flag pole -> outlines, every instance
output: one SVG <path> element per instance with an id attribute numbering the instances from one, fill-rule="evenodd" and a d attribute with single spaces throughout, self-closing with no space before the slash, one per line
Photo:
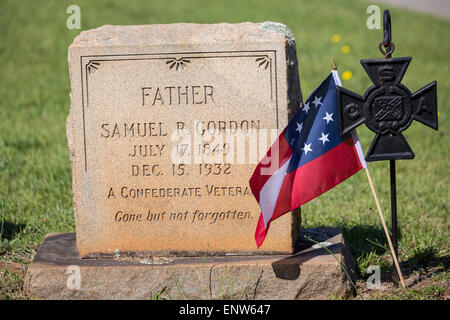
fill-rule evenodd
<path id="1" fill-rule="evenodd" d="M 380 205 L 373 184 L 370 173 L 368 168 L 365 168 L 366 175 L 367 175 L 370 187 L 374 198 L 383 227 L 384 230 L 386 235 L 393 258 L 394 262 L 400 281 L 402 288 L 404 289 L 406 288 L 396 254 L 388 231 Z"/>
<path id="2" fill-rule="evenodd" d="M 364 169 L 366 173 L 371 191 L 376 204 L 377 208 L 382 224 L 391 252 L 394 262 L 395 267 L 397 271 L 402 288 L 404 289 L 406 288 L 400 267 L 398 261 L 397 257 L 396 252 L 392 243 L 390 235 L 384 219 L 384 217 L 378 199 L 372 180 L 368 167 L 365 167 Z M 337 71 L 337 68 L 334 60 L 332 57 L 332 69 L 336 71 Z"/>

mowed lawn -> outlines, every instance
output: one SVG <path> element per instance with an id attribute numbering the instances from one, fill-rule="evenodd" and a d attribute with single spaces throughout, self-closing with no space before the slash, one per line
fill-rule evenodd
<path id="1" fill-rule="evenodd" d="M 109 0 L 87 1 L 15 1 L 1 0 L 0 8 L 0 260 L 28 265 L 46 234 L 53 232 L 74 232 L 70 164 L 66 141 L 65 124 L 70 104 L 69 97 L 70 89 L 66 50 L 79 31 L 66 28 L 67 7 L 74 3 L 81 7 L 81 29 L 86 30 L 106 24 L 127 25 L 184 22 L 208 23 L 253 21 L 258 22 L 270 20 L 286 24 L 296 36 L 302 92 L 305 99 L 330 71 L 331 57 L 335 59 L 341 74 L 349 70 L 353 76 L 342 84 L 347 88 L 361 94 L 372 84 L 360 64 L 359 59 L 382 57 L 377 47 L 382 37 L 382 30 L 369 30 L 366 25 L 368 3 L 361 1 L 304 1 L 296 0 L 272 1 L 266 0 L 238 1 L 113 1 Z M 447 272 L 449 257 L 449 133 L 450 91 L 449 68 L 450 44 L 448 40 L 450 22 L 425 15 L 382 6 L 391 9 L 394 42 L 396 47 L 393 57 L 412 56 L 412 61 L 402 82 L 413 92 L 435 79 L 438 83 L 439 132 L 416 122 L 404 133 L 417 157 L 413 160 L 397 161 L 398 215 L 400 233 L 399 254 L 404 273 L 413 285 L 405 293 L 392 288 L 387 294 L 372 292 L 365 298 L 430 299 L 448 299 L 449 276 Z M 365 271 L 369 265 L 380 265 L 386 282 L 392 272 L 390 254 L 365 174 L 360 172 L 342 184 L 302 207 L 303 227 L 341 227 L 353 254 L 361 280 L 367 278 Z M 386 219 L 390 225 L 389 162 L 370 163 L 370 168 Z M 0 269 L 0 298 L 24 298 L 22 291 L 23 274 Z M 363 126 L 358 129 L 363 148 L 367 151 L 374 134 Z M 347 54 L 342 51 L 343 45 L 349 46 Z"/>

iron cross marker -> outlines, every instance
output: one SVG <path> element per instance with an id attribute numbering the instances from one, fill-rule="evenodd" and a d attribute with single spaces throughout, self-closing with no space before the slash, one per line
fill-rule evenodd
<path id="1" fill-rule="evenodd" d="M 395 164 L 395 159 L 414 159 L 414 154 L 402 133 L 409 127 L 414 119 L 436 130 L 438 129 L 437 97 L 437 83 L 434 81 L 412 94 L 407 87 L 401 83 L 403 77 L 412 58 L 408 57 L 392 58 L 392 54 L 395 48 L 391 35 L 392 31 L 389 10 L 384 10 L 383 26 L 384 38 L 377 46 L 386 59 L 373 59 L 361 60 L 361 63 L 374 85 L 368 88 L 363 97 L 341 87 L 337 87 L 338 111 L 340 120 L 339 129 L 341 135 L 349 132 L 364 122 L 371 131 L 377 133 L 366 155 L 366 161 L 390 160 L 391 211 L 392 217 L 392 240 L 394 252 L 392 256 L 398 256 L 397 203 L 396 173 Z"/>
<path id="2" fill-rule="evenodd" d="M 436 81 L 432 82 L 413 94 L 401 81 L 411 60 L 411 57 L 403 57 L 399 58 L 377 59 L 360 60 L 362 65 L 375 85 L 368 88 L 363 97 L 359 95 L 341 87 L 337 88 L 340 122 L 340 134 L 346 134 L 364 122 L 369 129 L 377 133 L 366 155 L 366 161 L 392 160 L 399 159 L 413 159 L 415 155 L 401 132 L 407 129 L 414 119 L 436 130 L 438 129 L 437 108 L 437 96 Z"/>

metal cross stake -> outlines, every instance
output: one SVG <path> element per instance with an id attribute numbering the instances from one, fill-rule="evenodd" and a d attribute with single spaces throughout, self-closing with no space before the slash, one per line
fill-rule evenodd
<path id="1" fill-rule="evenodd" d="M 364 122 L 369 129 L 377 133 L 366 155 L 366 161 L 390 160 L 391 191 L 392 229 L 392 238 L 396 255 L 398 254 L 395 160 L 400 159 L 413 159 L 415 155 L 401 132 L 407 129 L 414 119 L 436 130 L 438 129 L 437 106 L 437 85 L 434 81 L 412 94 L 406 86 L 400 83 L 411 60 L 411 57 L 391 58 L 395 46 L 391 39 L 391 26 L 389 10 L 384 10 L 384 40 L 379 43 L 379 49 L 384 55 L 385 59 L 368 59 L 360 61 L 374 85 L 367 89 L 363 97 L 341 87 L 337 87 L 340 123 L 340 134 L 346 134 Z"/>

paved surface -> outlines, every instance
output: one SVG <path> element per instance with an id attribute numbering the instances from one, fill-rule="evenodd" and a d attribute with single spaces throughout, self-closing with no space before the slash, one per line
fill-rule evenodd
<path id="1" fill-rule="evenodd" d="M 372 0 L 371 3 L 376 3 L 392 5 L 392 6 L 430 14 L 437 16 L 437 17 L 449 20 L 450 18 L 450 0 Z"/>

